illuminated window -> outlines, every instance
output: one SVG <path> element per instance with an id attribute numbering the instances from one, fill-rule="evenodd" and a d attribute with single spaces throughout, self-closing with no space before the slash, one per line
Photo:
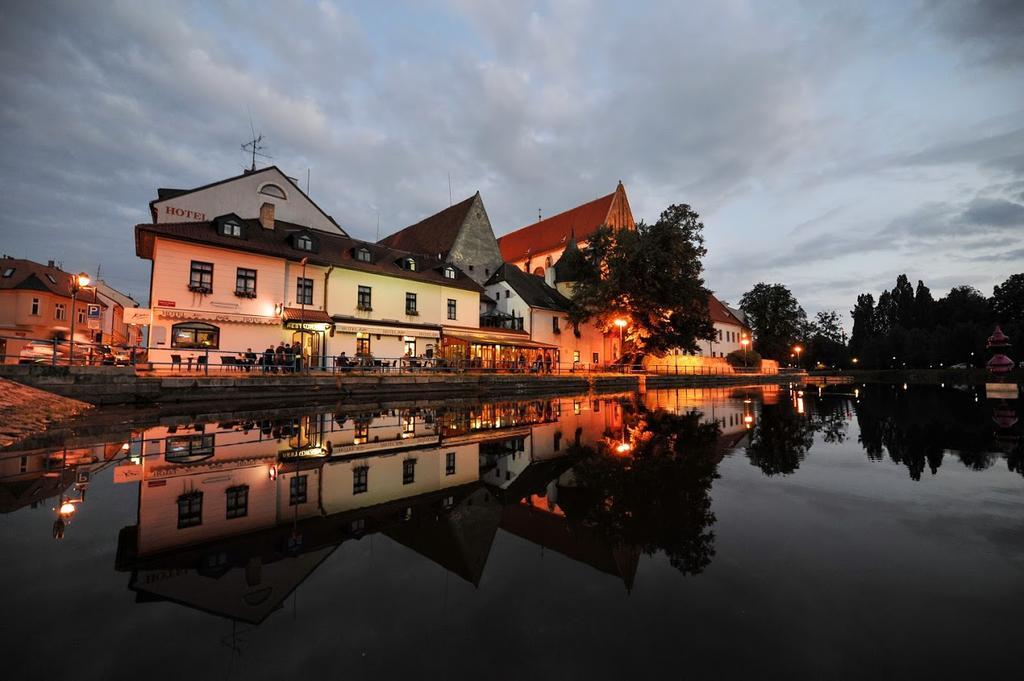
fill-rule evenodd
<path id="1" fill-rule="evenodd" d="M 368 466 L 361 466 L 353 468 L 353 494 L 359 494 L 367 492 L 368 488 Z"/>
<path id="2" fill-rule="evenodd" d="M 290 488 L 289 505 L 293 506 L 306 503 L 307 499 L 307 475 L 301 475 L 290 478 Z"/>
<path id="3" fill-rule="evenodd" d="M 369 356 L 371 353 L 371 344 L 369 334 L 362 333 L 364 334 L 357 334 L 356 343 L 356 356 Z"/>
<path id="4" fill-rule="evenodd" d="M 415 473 L 416 459 L 407 459 L 403 461 L 403 484 L 406 485 L 411 484 L 415 482 Z"/>
<path id="5" fill-rule="evenodd" d="M 578 351 L 573 351 L 573 363 L 579 363 L 581 360 L 581 355 L 580 351 L 576 350 Z"/>
<path id="6" fill-rule="evenodd" d="M 239 518 L 247 516 L 248 495 L 249 487 L 245 485 L 228 488 L 226 491 L 226 519 L 230 519 Z"/>
<path id="7" fill-rule="evenodd" d="M 203 493 L 198 491 L 193 491 L 182 495 L 177 498 L 178 519 L 177 524 L 178 529 L 182 529 L 201 525 L 202 519 L 202 505 Z"/>
<path id="8" fill-rule="evenodd" d="M 184 322 L 171 326 L 171 347 L 178 348 L 215 349 L 219 348 L 219 327 L 203 322 Z"/>

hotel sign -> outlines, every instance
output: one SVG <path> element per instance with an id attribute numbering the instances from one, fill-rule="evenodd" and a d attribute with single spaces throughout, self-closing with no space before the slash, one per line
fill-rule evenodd
<path id="1" fill-rule="evenodd" d="M 191 210 L 168 205 L 165 208 L 165 215 L 171 216 L 177 218 L 184 218 L 195 221 L 200 222 L 206 221 L 206 217 L 204 212 Z"/>
<path id="2" fill-rule="evenodd" d="M 279 325 L 281 320 L 277 317 L 264 317 L 248 315 L 194 311 L 159 309 L 158 314 L 161 319 L 176 320 L 192 320 L 231 323 L 265 325 Z"/>

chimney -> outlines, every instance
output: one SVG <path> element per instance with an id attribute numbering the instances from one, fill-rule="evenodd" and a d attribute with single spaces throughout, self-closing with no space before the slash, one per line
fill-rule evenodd
<path id="1" fill-rule="evenodd" d="M 50 268 L 54 268 L 55 264 L 54 260 L 48 260 L 47 266 Z"/>
<path id="2" fill-rule="evenodd" d="M 273 230 L 275 225 L 275 208 L 274 204 L 267 202 L 261 204 L 259 221 L 264 229 Z"/>

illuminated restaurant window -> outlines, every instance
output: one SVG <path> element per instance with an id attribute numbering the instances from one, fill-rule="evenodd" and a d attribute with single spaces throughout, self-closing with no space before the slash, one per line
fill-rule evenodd
<path id="1" fill-rule="evenodd" d="M 290 488 L 289 505 L 293 506 L 306 503 L 307 499 L 307 475 L 291 477 L 290 482 Z"/>
<path id="2" fill-rule="evenodd" d="M 230 519 L 239 518 L 247 516 L 248 494 L 249 488 L 245 485 L 232 487 L 226 490 L 226 519 Z"/>
<path id="3" fill-rule="evenodd" d="M 359 494 L 367 492 L 368 488 L 368 466 L 361 466 L 353 468 L 353 494 Z"/>
<path id="4" fill-rule="evenodd" d="M 189 463 L 208 458 L 214 454 L 215 440 L 215 434 L 196 434 L 194 435 L 178 435 L 166 438 L 164 459 L 172 463 Z"/>
<path id="5" fill-rule="evenodd" d="M 201 322 L 183 322 L 172 326 L 171 335 L 171 346 L 175 348 L 193 349 L 217 349 L 219 345 L 219 328 L 213 325 Z"/>
<path id="6" fill-rule="evenodd" d="M 357 334 L 356 341 L 356 356 L 367 356 L 371 355 L 371 342 L 368 334 Z"/>
<path id="7" fill-rule="evenodd" d="M 456 456 L 455 452 L 446 452 L 445 469 L 445 475 L 451 475 L 455 474 L 456 470 Z"/>
<path id="8" fill-rule="evenodd" d="M 403 485 L 411 484 L 415 482 L 415 473 L 416 459 L 407 459 L 403 461 Z"/>
<path id="9" fill-rule="evenodd" d="M 177 524 L 178 529 L 182 529 L 201 525 L 202 519 L 202 505 L 203 493 L 198 491 L 193 491 L 182 495 L 177 498 L 178 519 Z"/>

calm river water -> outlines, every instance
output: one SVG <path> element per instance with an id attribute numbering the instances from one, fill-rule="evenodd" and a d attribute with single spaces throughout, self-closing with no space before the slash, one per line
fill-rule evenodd
<path id="1" fill-rule="evenodd" d="M 155 416 L 107 428 L 81 428 L 63 440 L 0 453 L 0 582 L 3 586 L 4 679 L 249 679 L 313 678 L 396 679 L 897 678 L 1008 678 L 1019 673 L 1024 611 L 1024 452 L 1012 408 L 970 388 L 841 385 L 671 391 L 486 403 L 379 405 L 372 411 L 348 406 L 186 416 Z"/>

